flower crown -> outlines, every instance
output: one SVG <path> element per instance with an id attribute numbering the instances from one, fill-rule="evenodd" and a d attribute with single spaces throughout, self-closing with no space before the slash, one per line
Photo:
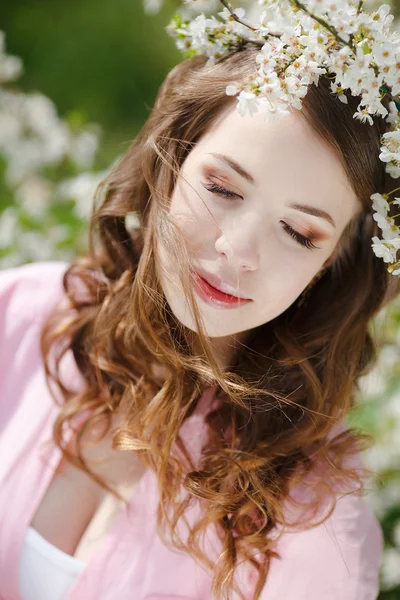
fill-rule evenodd
<path id="1" fill-rule="evenodd" d="M 364 0 L 258 0 L 258 4 L 265 7 L 257 22 L 252 23 L 244 19 L 246 11 L 242 8 L 233 9 L 227 0 L 220 0 L 224 8 L 217 16 L 207 17 L 203 14 L 191 19 L 183 19 L 178 13 L 166 29 L 176 40 L 176 45 L 186 56 L 205 55 L 209 57 L 208 64 L 229 53 L 253 46 L 261 50 L 256 56 L 257 76 L 251 76 L 244 83 L 233 82 L 226 87 L 226 95 L 237 96 L 237 110 L 243 115 L 258 112 L 261 97 L 274 101 L 266 115 L 267 119 L 277 119 L 289 114 L 292 107 L 300 110 L 309 85 L 318 82 L 320 75 L 329 75 L 331 92 L 344 103 L 348 103 L 344 90 L 349 90 L 353 96 L 360 96 L 361 100 L 353 117 L 364 123 L 373 124 L 372 115 L 380 115 L 388 124 L 388 130 L 381 138 L 380 159 L 385 165 L 386 172 L 393 178 L 400 177 L 400 33 L 389 30 L 393 19 L 388 5 L 382 5 L 372 13 L 364 11 Z M 400 245 L 400 227 L 396 226 L 394 219 L 400 214 L 390 215 L 390 205 L 400 206 L 400 198 L 389 199 L 400 187 L 388 193 L 371 195 L 373 216 L 382 233 L 380 238 L 372 237 L 372 247 L 374 254 L 388 264 L 388 272 L 400 276 L 400 261 L 396 258 Z M 388 100 L 388 109 L 381 103 L 385 96 Z"/>

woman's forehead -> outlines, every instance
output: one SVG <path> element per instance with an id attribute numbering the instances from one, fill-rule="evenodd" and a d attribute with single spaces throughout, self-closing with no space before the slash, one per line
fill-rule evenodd
<path id="1" fill-rule="evenodd" d="M 243 156 L 248 161 L 256 166 L 263 163 L 267 159 L 271 159 L 278 155 L 280 160 L 292 161 L 291 167 L 295 168 L 297 164 L 301 163 L 305 164 L 318 162 L 318 158 L 328 158 L 329 163 L 341 161 L 329 144 L 316 133 L 298 109 L 294 109 L 291 114 L 279 120 L 268 120 L 265 115 L 268 107 L 266 105 L 264 110 L 251 115 L 242 116 L 233 106 L 225 110 L 200 139 L 199 144 L 200 148 L 205 149 L 216 144 Z M 296 161 L 292 160 L 296 156 Z"/>

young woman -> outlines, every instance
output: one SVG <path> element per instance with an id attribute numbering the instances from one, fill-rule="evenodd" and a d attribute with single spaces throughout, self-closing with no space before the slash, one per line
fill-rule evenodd
<path id="1" fill-rule="evenodd" d="M 378 117 L 370 127 L 352 118 L 359 100 L 349 94 L 346 105 L 331 93 L 328 79 L 310 87 L 301 109 L 282 120 L 265 123 L 262 115 L 240 116 L 225 90 L 230 81 L 242 81 L 254 67 L 255 50 L 246 49 L 207 66 L 201 57 L 185 60 L 169 74 L 141 133 L 98 191 L 91 223 L 89 255 L 68 264 L 46 263 L 13 268 L 1 274 L 1 350 L 0 595 L 3 600 L 74 599 L 118 600 L 242 598 L 268 600 L 371 600 L 377 596 L 382 543 L 380 527 L 364 502 L 365 471 L 359 454 L 369 440 L 343 422 L 352 404 L 359 377 L 374 364 L 375 348 L 370 329 L 371 319 L 399 293 L 399 281 L 371 251 L 371 237 L 377 232 L 369 198 L 373 192 L 387 190 L 387 176 L 377 155 L 386 123 Z"/>

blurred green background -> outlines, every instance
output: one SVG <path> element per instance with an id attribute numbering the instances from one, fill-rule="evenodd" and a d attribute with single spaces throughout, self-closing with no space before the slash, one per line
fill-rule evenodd
<path id="1" fill-rule="evenodd" d="M 165 26 L 173 12 L 173 3 L 168 4 L 156 15 L 146 15 L 141 0 L 71 0 L 67 1 L 53 0 L 3 0 L 0 4 L 0 29 L 6 32 L 7 51 L 23 58 L 25 72 L 19 80 L 19 87 L 26 91 L 38 90 L 54 101 L 61 116 L 74 123 L 95 122 L 100 124 L 104 132 L 95 167 L 100 169 L 108 167 L 118 154 L 124 151 L 136 134 L 146 118 L 159 86 L 169 69 L 180 60 L 180 55 L 175 48 L 173 40 L 165 33 Z"/>

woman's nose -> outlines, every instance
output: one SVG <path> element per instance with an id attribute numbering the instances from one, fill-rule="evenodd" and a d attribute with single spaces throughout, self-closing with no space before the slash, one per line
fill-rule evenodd
<path id="1" fill-rule="evenodd" d="M 235 268 L 241 270 L 248 270 L 253 271 L 259 269 L 259 252 L 255 232 L 252 233 L 243 231 L 240 233 L 236 230 L 235 232 L 231 231 L 230 236 L 226 233 L 221 232 L 215 243 L 215 248 L 218 253 L 226 257 L 227 261 Z"/>

